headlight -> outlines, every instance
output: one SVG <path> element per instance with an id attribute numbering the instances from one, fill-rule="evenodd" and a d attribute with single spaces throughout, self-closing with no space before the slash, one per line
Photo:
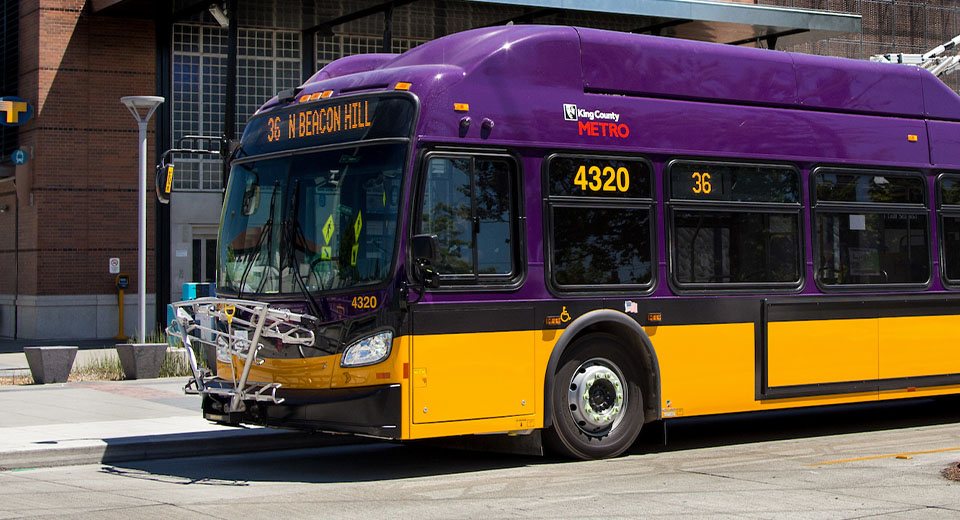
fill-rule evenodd
<path id="1" fill-rule="evenodd" d="M 353 343 L 344 350 L 340 363 L 341 367 L 355 367 L 375 364 L 385 359 L 389 356 L 391 348 L 393 336 L 392 331 L 383 331 L 368 337 L 364 338 Z"/>

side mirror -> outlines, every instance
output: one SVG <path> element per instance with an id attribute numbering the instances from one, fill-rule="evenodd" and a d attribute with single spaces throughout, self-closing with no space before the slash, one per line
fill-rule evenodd
<path id="1" fill-rule="evenodd" d="M 439 245 L 437 235 L 417 235 L 412 238 L 411 249 L 414 262 L 414 268 L 413 272 L 414 278 L 428 288 L 435 288 L 439 287 L 440 281 L 439 275 L 433 268 L 433 264 L 437 262 L 439 257 Z"/>
<path id="2" fill-rule="evenodd" d="M 169 204 L 170 200 L 169 197 L 172 191 L 172 186 L 174 174 L 174 166 L 172 163 L 168 164 L 161 163 L 157 168 L 156 180 L 155 185 L 158 201 L 163 204 Z"/>

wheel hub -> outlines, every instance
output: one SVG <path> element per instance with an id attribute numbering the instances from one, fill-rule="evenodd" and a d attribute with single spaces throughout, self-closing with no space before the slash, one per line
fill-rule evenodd
<path id="1" fill-rule="evenodd" d="M 573 419 L 581 430 L 589 434 L 596 434 L 615 427 L 622 418 L 626 403 L 626 395 L 624 389 L 624 379 L 615 365 L 604 359 L 591 359 L 580 366 L 574 373 L 569 386 L 568 402 Z"/>

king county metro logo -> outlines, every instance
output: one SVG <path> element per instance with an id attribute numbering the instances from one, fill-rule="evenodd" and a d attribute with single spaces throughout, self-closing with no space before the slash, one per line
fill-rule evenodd
<path id="1" fill-rule="evenodd" d="M 15 97 L 0 97 L 0 112 L 3 112 L 3 117 L 0 117 L 0 124 L 7 126 L 18 126 L 24 124 L 32 118 L 33 114 L 33 108 L 26 100 Z"/>
<path id="2" fill-rule="evenodd" d="M 623 139 L 629 138 L 630 133 L 630 126 L 620 122 L 621 114 L 613 111 L 604 111 L 599 109 L 591 110 L 580 108 L 575 104 L 563 104 L 564 121 L 577 122 L 579 136 L 608 137 Z"/>

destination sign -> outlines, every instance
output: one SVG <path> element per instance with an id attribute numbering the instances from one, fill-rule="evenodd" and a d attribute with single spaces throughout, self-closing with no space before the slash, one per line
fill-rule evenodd
<path id="1" fill-rule="evenodd" d="M 798 172 L 790 167 L 769 165 L 746 165 L 692 161 L 675 161 L 669 167 L 672 199 L 706 200 L 730 202 L 800 203 L 800 185 Z"/>
<path id="2" fill-rule="evenodd" d="M 415 111 L 413 100 L 405 96 L 373 96 L 361 98 L 355 97 L 308 103 L 266 113 L 251 119 L 242 139 L 243 155 L 254 155 L 291 149 L 391 137 L 410 137 Z"/>

